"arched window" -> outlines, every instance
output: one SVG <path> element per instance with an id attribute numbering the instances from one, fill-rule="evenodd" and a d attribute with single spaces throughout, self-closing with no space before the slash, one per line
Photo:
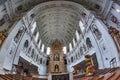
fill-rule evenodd
<path id="1" fill-rule="evenodd" d="M 72 51 L 72 44 L 70 42 L 69 46 L 69 50 Z"/>
<path id="2" fill-rule="evenodd" d="M 35 38 L 36 44 L 39 38 L 39 32 L 37 32 L 36 36 L 35 34 Z"/>
<path id="3" fill-rule="evenodd" d="M 76 36 L 77 40 L 78 41 L 80 37 L 79 38 L 79 34 L 77 30 L 76 32 Z"/>
<path id="4" fill-rule="evenodd" d="M 78 58 L 78 56 L 76 52 L 76 61 Z"/>
<path id="5" fill-rule="evenodd" d="M 70 51 L 69 46 L 67 46 L 67 53 Z"/>
<path id="6" fill-rule="evenodd" d="M 81 56 L 79 52 L 78 53 L 78 57 L 80 57 Z"/>
<path id="7" fill-rule="evenodd" d="M 79 24 L 80 29 L 82 32 L 86 29 L 85 28 L 82 21 L 80 19 Z"/>
<path id="8" fill-rule="evenodd" d="M 92 47 L 92 44 L 89 37 L 88 39 L 87 37 L 86 42 L 88 49 Z"/>
<path id="9" fill-rule="evenodd" d="M 29 41 L 27 39 L 24 44 L 24 48 L 28 48 Z"/>
<path id="10" fill-rule="evenodd" d="M 63 47 L 64 54 L 68 53 L 67 52 L 66 47 L 67 46 Z"/>
<path id="11" fill-rule="evenodd" d="M 40 64 L 42 64 L 42 58 L 40 58 Z"/>
<path id="12" fill-rule="evenodd" d="M 25 52 L 27 51 L 29 42 L 27 39 L 24 43 L 24 47 L 23 48 Z"/>
<path id="13" fill-rule="evenodd" d="M 47 55 L 51 54 L 50 53 L 50 47 L 47 47 Z"/>
<path id="14" fill-rule="evenodd" d="M 43 43 L 42 45 L 41 52 L 44 52 L 44 47 L 45 47 Z"/>
<path id="15" fill-rule="evenodd" d="M 38 54 L 36 57 L 36 61 L 38 61 Z"/>
<path id="16" fill-rule="evenodd" d="M 46 64 L 46 60 L 45 61 L 44 59 L 43 64 Z"/>
<path id="17" fill-rule="evenodd" d="M 68 63 L 70 64 L 70 59 L 68 59 Z"/>
<path id="18" fill-rule="evenodd" d="M 73 61 L 77 60 L 76 59 L 76 56 L 74 54 Z"/>
<path id="19" fill-rule="evenodd" d="M 23 10 L 23 6 L 22 5 L 18 5 L 20 6 L 16 7 L 16 13 L 18 13 L 22 11 Z"/>
<path id="20" fill-rule="evenodd" d="M 71 57 L 71 62 L 73 62 L 73 57 Z"/>
<path id="21" fill-rule="evenodd" d="M 83 54 L 83 49 L 84 48 L 80 47 L 80 52 L 82 56 Z"/>
<path id="22" fill-rule="evenodd" d="M 34 55 L 34 49 L 32 49 L 32 53 L 31 56 L 33 59 Z"/>
<path id="23" fill-rule="evenodd" d="M 33 58 L 34 61 L 36 61 L 36 53 L 34 53 Z"/>
<path id="24" fill-rule="evenodd" d="M 35 17 L 35 14 L 33 12 L 30 16 L 31 20 Z"/>

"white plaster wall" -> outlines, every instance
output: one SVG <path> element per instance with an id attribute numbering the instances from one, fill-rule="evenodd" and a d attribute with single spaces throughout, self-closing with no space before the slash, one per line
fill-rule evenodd
<path id="1" fill-rule="evenodd" d="M 38 71 L 40 75 L 46 75 L 47 71 L 47 66 L 45 65 L 39 65 L 38 67 Z"/>
<path id="2" fill-rule="evenodd" d="M 119 66 L 118 52 L 117 51 L 114 43 L 110 35 L 107 30 L 106 26 L 104 25 L 102 21 L 96 19 L 94 22 L 94 23 L 102 34 L 102 38 L 99 40 L 98 41 L 90 30 L 89 28 L 88 31 L 87 30 L 84 36 L 85 38 L 89 37 L 92 43 L 93 46 L 94 47 L 86 52 L 84 52 L 84 55 L 83 55 L 77 60 L 72 63 L 68 64 L 67 65 L 67 70 L 68 72 L 72 72 L 73 71 L 73 67 L 71 67 L 81 62 L 85 59 L 84 56 L 86 54 L 88 54 L 93 55 L 91 54 L 96 53 L 98 63 L 99 69 L 108 68 L 110 67 L 110 61 L 114 58 L 116 58 L 117 62 L 117 66 Z M 69 55 L 67 55 L 67 59 L 70 59 L 71 61 L 70 57 L 75 55 L 75 53 L 79 52 L 79 49 L 76 49 L 73 55 L 72 53 Z M 83 39 L 82 40 L 79 45 L 80 45 L 85 42 Z M 106 49 L 104 50 L 103 51 L 103 47 L 104 45 Z M 76 46 L 79 48 L 81 47 Z"/>
<path id="3" fill-rule="evenodd" d="M 112 38 L 108 32 L 105 25 L 100 21 L 102 20 L 97 20 L 95 21 L 96 25 L 100 26 L 98 27 L 100 31 L 102 34 L 103 41 L 106 47 L 106 51 L 104 52 L 103 53 L 104 58 L 108 58 L 108 61 L 104 60 L 105 64 L 104 62 L 105 66 L 106 67 L 110 67 L 110 65 L 108 65 L 111 59 L 116 58 L 117 61 L 117 66 L 119 66 L 119 65 L 118 61 L 119 62 L 117 49 L 115 44 Z"/>
<path id="4" fill-rule="evenodd" d="M 46 75 L 47 70 L 47 66 L 42 64 L 39 64 L 36 62 L 31 58 L 25 55 L 27 54 L 22 51 L 20 52 L 20 56 L 29 62 L 33 62 L 31 63 L 38 67 L 38 71 L 40 75 Z"/>
<path id="5" fill-rule="evenodd" d="M 89 52 L 89 49 L 87 53 L 90 54 L 96 53 L 97 61 L 98 61 L 99 69 L 105 68 L 104 67 L 103 57 L 100 49 L 99 50 L 99 45 L 97 40 L 95 36 L 91 31 L 90 28 L 89 30 L 86 34 L 85 36 L 86 38 L 89 37 L 93 46 L 94 50 L 92 51 L 90 50 Z M 90 51 L 91 51 L 91 52 L 90 53 Z"/>
<path id="6" fill-rule="evenodd" d="M 18 43 L 17 44 L 14 42 L 14 38 L 16 35 L 20 27 L 24 26 L 25 27 L 28 29 L 30 29 L 27 27 L 30 26 L 29 21 L 28 22 L 26 15 L 23 19 L 23 22 L 21 18 L 21 20 L 14 23 L 13 27 L 12 27 L 8 36 L 5 40 L 1 48 L 0 53 L 0 70 L 4 70 L 2 69 L 4 68 L 8 70 L 11 70 L 12 66 L 12 64 L 18 64 L 19 57 L 22 50 L 23 50 L 24 43 L 27 39 L 30 43 L 29 42 L 30 46 L 32 43 L 32 46 L 35 50 L 36 54 L 42 55 L 40 56 L 44 59 L 42 60 L 47 60 L 45 56 L 40 53 L 39 52 L 36 48 L 35 43 L 34 45 L 33 41 L 29 40 L 31 39 L 30 37 L 29 30 L 27 32 L 23 32 L 23 33 Z M 44 64 L 40 64 L 42 65 L 37 65 L 39 68 L 39 73 L 43 75 L 46 74 L 46 65 Z M 13 49 L 13 50 L 12 54 L 9 54 L 11 49 Z M 24 56 L 23 58 L 25 58 Z M 2 71 L 1 73 L 3 73 Z"/>
<path id="7" fill-rule="evenodd" d="M 96 55 L 98 63 L 99 69 L 103 68 L 104 66 L 102 58 L 104 56 L 102 56 L 100 51 L 99 48 L 97 41 L 95 38 L 94 34 L 92 33 L 90 29 L 89 30 L 86 34 L 85 36 L 86 38 L 89 37 L 91 41 L 93 47 L 92 48 L 88 50 L 87 54 L 93 55 L 91 54 L 96 53 Z"/>
<path id="8" fill-rule="evenodd" d="M 15 51 L 16 45 L 14 44 L 13 40 L 19 28 L 20 28 L 21 25 L 20 24 L 22 23 L 20 21 L 18 22 L 17 26 L 16 23 L 13 25 L 12 29 L 13 28 L 6 39 L 5 40 L 2 46 L 0 51 L 0 68 L 6 68 L 6 69 L 10 70 L 12 65 L 12 59 L 13 59 L 14 52 L 9 56 L 10 49 L 13 47 Z M 8 61 L 10 61 L 9 64 Z M 16 26 L 15 25 L 16 25 Z M 19 25 L 20 25 L 20 26 Z"/>

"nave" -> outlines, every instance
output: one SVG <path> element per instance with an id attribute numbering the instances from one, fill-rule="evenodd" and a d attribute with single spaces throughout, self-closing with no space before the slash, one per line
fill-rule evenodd
<path id="1" fill-rule="evenodd" d="M 0 80 L 120 80 L 120 0 L 0 0 Z"/>

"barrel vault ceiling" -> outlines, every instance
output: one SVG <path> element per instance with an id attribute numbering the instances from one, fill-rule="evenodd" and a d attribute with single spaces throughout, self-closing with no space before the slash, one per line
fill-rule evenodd
<path id="1" fill-rule="evenodd" d="M 58 6 L 51 8 L 46 8 L 45 10 L 41 11 L 41 12 L 37 19 L 37 25 L 39 29 L 40 36 L 42 41 L 46 46 L 50 46 L 55 39 L 56 41 L 56 39 L 60 41 L 61 42 L 63 46 L 67 45 L 71 42 L 72 42 L 73 37 L 75 37 L 75 33 L 79 23 L 80 17 L 79 18 L 79 13 L 76 11 L 70 8 L 66 8 L 61 6 L 57 7 Z"/>
<path id="2" fill-rule="evenodd" d="M 80 15 L 80 11 L 76 9 L 73 6 L 69 5 L 57 4 L 61 1 L 70 1 L 78 3 L 84 6 L 84 7 L 88 7 L 88 9 L 91 5 L 91 9 L 95 3 L 96 4 L 100 5 L 104 3 L 104 1 L 108 1 L 106 0 L 58 0 L 60 1 L 56 0 L 11 0 L 17 4 L 18 3 L 22 4 L 22 5 L 26 10 L 29 9 L 33 8 L 33 6 L 35 6 L 41 3 L 53 1 L 58 1 L 58 3 L 52 4 L 52 5 L 51 7 L 48 3 L 48 5 L 44 7 L 44 9 L 41 8 L 37 14 L 36 22 L 37 22 L 38 31 L 40 35 L 39 37 L 40 37 L 43 44 L 45 44 L 45 46 L 51 46 L 51 45 L 56 39 L 60 41 L 61 42 L 63 46 L 68 46 L 70 42 L 71 44 L 74 37 L 75 39 L 75 33 L 79 26 L 78 23 L 79 25 Z"/>

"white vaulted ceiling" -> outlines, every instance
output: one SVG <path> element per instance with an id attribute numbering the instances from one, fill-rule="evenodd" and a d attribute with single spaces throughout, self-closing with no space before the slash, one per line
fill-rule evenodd
<path id="1" fill-rule="evenodd" d="M 78 13 L 71 9 L 62 7 L 55 7 L 53 8 L 44 10 L 39 16 L 37 20 L 37 25 L 39 28 L 40 35 L 42 39 L 42 42 L 47 45 L 48 45 L 53 42 L 53 41 L 57 39 L 58 40 L 64 45 L 65 45 L 69 44 L 73 37 L 74 37 L 76 29 L 77 29 L 77 27 L 79 20 L 79 16 L 78 18 L 79 14 Z"/>
<path id="2" fill-rule="evenodd" d="M 40 38 L 43 44 L 45 44 L 45 46 L 50 46 L 53 41 L 57 39 L 61 42 L 63 46 L 68 46 L 70 42 L 71 44 L 74 37 L 75 39 L 75 31 L 77 30 L 78 26 L 79 23 L 78 23 L 81 17 L 80 15 L 85 9 L 86 8 L 97 12 L 100 13 L 100 11 L 104 10 L 105 4 L 110 0 L 10 0 L 13 2 L 11 2 L 15 10 L 12 10 L 17 12 L 16 16 L 17 14 L 18 16 L 21 12 L 25 12 L 30 10 L 32 13 L 33 14 L 35 14 L 35 19 L 37 23 L 38 32 L 40 33 L 39 39 Z M 93 9 L 96 7 L 100 9 Z M 23 10 L 21 10 L 19 12 L 19 8 Z M 31 10 L 32 8 L 32 11 Z"/>
<path id="3" fill-rule="evenodd" d="M 45 46 L 50 46 L 56 39 L 60 41 L 61 42 L 63 46 L 67 46 L 68 44 L 72 42 L 73 38 L 75 38 L 75 33 L 76 31 L 79 27 L 80 13 L 82 9 L 77 7 L 76 8 L 76 4 L 74 7 L 74 4 L 70 4 L 58 1 L 54 1 L 52 4 L 52 1 L 49 5 L 49 2 L 45 5 L 38 9 L 41 10 L 37 14 L 36 20 L 39 33 L 40 33 L 40 37 L 43 44 L 45 44 Z"/>

